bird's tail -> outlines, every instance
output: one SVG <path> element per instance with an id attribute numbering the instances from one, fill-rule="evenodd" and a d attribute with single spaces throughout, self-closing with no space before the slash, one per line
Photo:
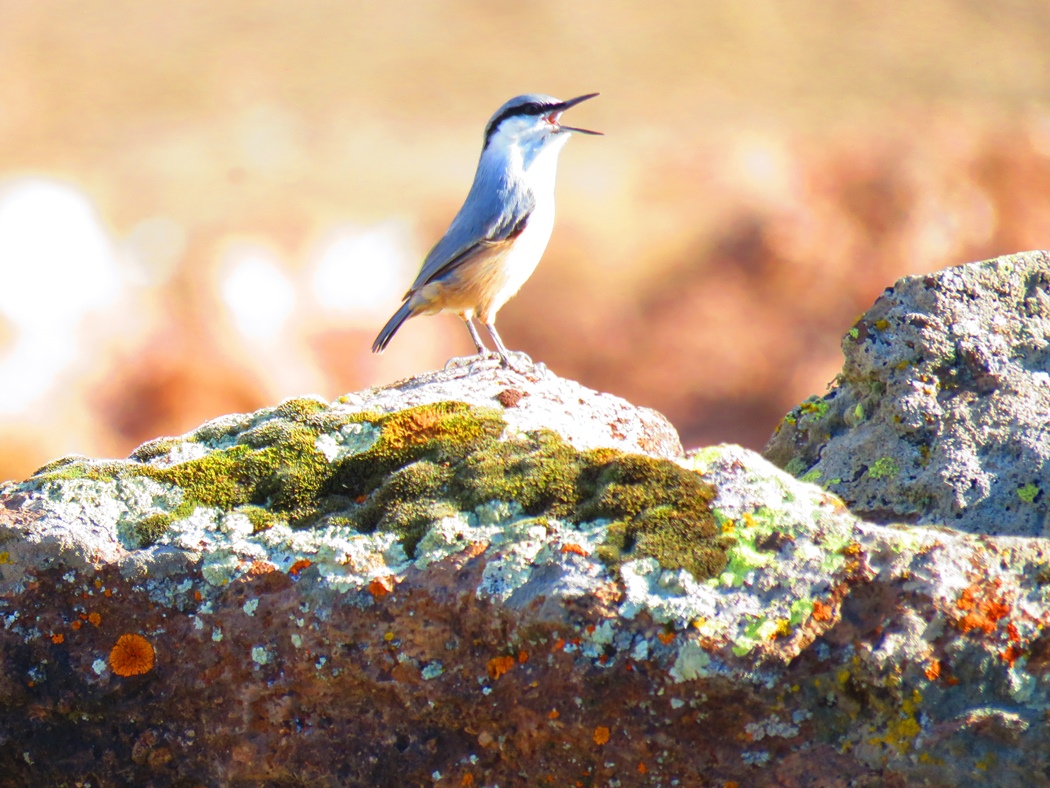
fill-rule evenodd
<path id="1" fill-rule="evenodd" d="M 403 323 L 406 320 L 413 315 L 413 311 L 407 300 L 390 319 L 380 332 L 372 346 L 373 353 L 382 353 L 390 341 L 393 336 Z"/>

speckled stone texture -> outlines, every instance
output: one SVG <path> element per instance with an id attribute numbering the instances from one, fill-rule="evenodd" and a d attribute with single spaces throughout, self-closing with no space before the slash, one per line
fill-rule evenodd
<path id="1" fill-rule="evenodd" d="M 930 275 L 906 277 L 887 290 L 842 340 L 846 364 L 827 395 L 812 398 L 788 414 L 763 454 L 774 463 L 841 496 L 855 513 L 871 521 L 944 524 L 973 533 L 1046 536 L 1050 479 L 1050 254 L 1039 250 L 951 268 Z"/>
<path id="2" fill-rule="evenodd" d="M 682 456 L 668 424 L 655 415 L 549 375 L 479 369 L 469 376 L 455 371 L 335 401 L 296 400 L 250 415 L 224 417 L 185 436 L 146 443 L 127 461 L 63 460 L 0 492 L 0 781 L 2 785 L 303 786 L 1041 785 L 1050 782 L 1050 634 L 1050 544 L 1041 539 L 976 536 L 942 528 L 876 526 L 858 520 L 831 494 L 796 479 L 740 447 L 719 446 Z M 544 429 L 558 417 L 569 442 Z"/>

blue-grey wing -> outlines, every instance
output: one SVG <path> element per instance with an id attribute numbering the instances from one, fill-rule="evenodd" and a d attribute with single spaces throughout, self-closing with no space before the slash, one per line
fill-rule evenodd
<path id="1" fill-rule="evenodd" d="M 507 241 L 523 231 L 535 206 L 535 201 L 531 193 L 521 184 L 510 184 L 503 177 L 487 178 L 482 166 L 479 170 L 467 199 L 442 238 L 427 255 L 419 273 L 409 292 L 413 292 L 428 283 L 446 276 L 492 245 Z"/>

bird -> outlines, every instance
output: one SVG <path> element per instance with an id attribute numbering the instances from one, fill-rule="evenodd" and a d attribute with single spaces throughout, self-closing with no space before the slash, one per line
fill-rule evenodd
<path id="1" fill-rule="evenodd" d="M 464 320 L 479 357 L 491 357 L 473 322 L 478 320 L 487 328 L 503 366 L 516 369 L 495 325 L 497 312 L 518 291 L 535 270 L 547 246 L 554 224 L 554 187 L 559 153 L 573 132 L 595 136 L 603 133 L 561 124 L 563 112 L 600 94 L 591 92 L 563 102 L 546 94 L 526 94 L 510 99 L 496 111 L 485 126 L 483 147 L 473 182 L 464 203 L 443 236 L 428 253 L 415 280 L 403 298 L 403 303 L 378 334 L 371 351 L 381 354 L 402 324 L 411 317 L 450 312 Z"/>

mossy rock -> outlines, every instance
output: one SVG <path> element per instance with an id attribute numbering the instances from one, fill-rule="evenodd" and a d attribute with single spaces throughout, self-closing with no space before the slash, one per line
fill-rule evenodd
<path id="1" fill-rule="evenodd" d="M 295 400 L 252 416 L 232 417 L 207 424 L 185 440 L 201 444 L 205 455 L 166 466 L 149 463 L 175 448 L 181 441 L 151 442 L 129 462 L 99 464 L 77 460 L 51 466 L 33 480 L 43 483 L 71 478 L 105 479 L 143 477 L 181 489 L 182 501 L 173 511 L 145 516 L 130 529 L 143 547 L 157 542 L 171 523 L 203 507 L 245 514 L 256 533 L 284 520 L 297 529 L 337 523 L 367 534 L 378 530 L 396 533 L 410 558 L 430 526 L 439 519 L 495 501 L 516 502 L 526 516 L 555 518 L 575 524 L 603 519 L 612 523 L 599 556 L 614 570 L 631 557 L 652 556 L 667 569 L 687 569 L 700 579 L 716 576 L 726 564 L 725 546 L 709 509 L 714 492 L 697 474 L 670 461 L 608 449 L 579 451 L 552 431 L 541 430 L 507 437 L 501 411 L 452 401 L 423 405 L 388 414 L 345 414 L 314 400 Z M 330 440 L 348 429 L 365 437 L 344 456 L 327 454 L 318 439 Z"/>

